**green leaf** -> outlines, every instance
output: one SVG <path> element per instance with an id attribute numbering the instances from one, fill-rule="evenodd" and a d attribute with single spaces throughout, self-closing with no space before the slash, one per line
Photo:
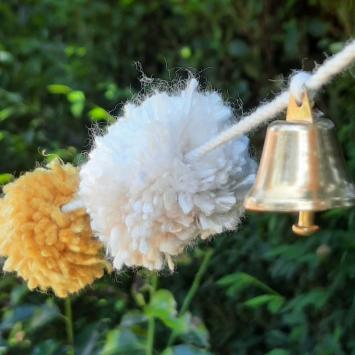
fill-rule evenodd
<path id="1" fill-rule="evenodd" d="M 85 100 L 85 96 L 84 92 L 78 90 L 74 90 L 70 92 L 69 92 L 67 96 L 69 102 L 73 103 L 80 102 L 84 102 Z"/>
<path id="2" fill-rule="evenodd" d="M 253 286 L 261 289 L 270 293 L 276 294 L 276 291 L 271 288 L 270 287 L 253 276 L 249 274 L 241 272 L 235 272 L 237 273 L 230 274 L 223 277 L 216 282 L 220 286 L 227 288 L 228 295 L 232 296 L 240 292 L 249 287 Z"/>
<path id="3" fill-rule="evenodd" d="M 272 294 L 266 294 L 258 296 L 257 296 L 248 300 L 248 301 L 244 302 L 245 305 L 251 308 L 256 309 L 257 309 L 264 305 L 267 305 L 270 312 L 275 313 L 280 310 L 284 303 L 284 298 L 280 296 Z"/>
<path id="4" fill-rule="evenodd" d="M 104 94 L 105 98 L 111 101 L 117 100 L 120 94 L 120 91 L 116 83 L 110 82 L 105 84 L 104 83 L 103 87 L 105 90 Z"/>
<path id="5" fill-rule="evenodd" d="M 76 50 L 76 54 L 80 57 L 82 57 L 86 55 L 87 53 L 87 49 L 84 47 L 78 47 Z"/>
<path id="6" fill-rule="evenodd" d="M 11 53 L 6 51 L 0 50 L 0 63 L 9 63 L 13 62 L 13 58 L 14 59 L 12 54 Z"/>
<path id="7" fill-rule="evenodd" d="M 62 94 L 66 95 L 70 93 L 71 92 L 71 88 L 69 86 L 61 84 L 52 84 L 47 86 L 47 90 L 52 94 Z"/>
<path id="8" fill-rule="evenodd" d="M 184 59 L 189 59 L 191 57 L 192 53 L 191 48 L 187 46 L 185 46 L 181 48 L 180 52 L 180 56 Z"/>
<path id="9" fill-rule="evenodd" d="M 146 316 L 142 313 L 142 312 L 134 310 L 136 311 L 129 311 L 124 314 L 121 320 L 120 327 L 130 328 L 137 325 L 145 323 L 147 320 Z"/>
<path id="10" fill-rule="evenodd" d="M 107 111 L 102 108 L 97 106 L 98 107 L 95 107 L 89 111 L 89 116 L 92 121 L 103 121 L 114 122 L 114 119 Z"/>
<path id="11" fill-rule="evenodd" d="M 125 355 L 130 354 L 141 355 L 145 354 L 145 343 L 136 335 L 129 329 L 121 328 L 110 330 L 107 334 L 104 346 L 101 355 Z"/>
<path id="12" fill-rule="evenodd" d="M 15 111 L 14 107 L 7 107 L 1 110 L 0 111 L 0 121 L 3 121 L 10 117 Z"/>
<path id="13" fill-rule="evenodd" d="M 76 102 L 71 105 L 70 110 L 74 117 L 81 117 L 84 107 L 84 102 Z"/>
<path id="14" fill-rule="evenodd" d="M 59 158 L 63 160 L 64 161 L 73 161 L 76 156 L 77 152 L 76 148 L 72 147 L 69 147 L 65 149 L 57 149 L 55 150 L 44 154 L 47 163 L 51 163 L 50 162 Z"/>
<path id="15" fill-rule="evenodd" d="M 75 90 L 68 93 L 67 96 L 68 101 L 71 103 L 70 110 L 74 117 L 81 117 L 85 104 L 86 99 L 85 96 L 84 92 L 77 90 Z"/>
<path id="16" fill-rule="evenodd" d="M 173 348 L 169 347 L 170 348 L 166 348 L 161 354 L 162 355 L 171 355 L 175 354 L 173 352 Z"/>
<path id="17" fill-rule="evenodd" d="M 176 302 L 171 292 L 164 289 L 162 289 L 155 292 L 148 306 L 146 307 L 145 312 L 147 316 L 151 316 L 161 318 L 173 316 L 177 315 L 176 306 Z"/>
<path id="18" fill-rule="evenodd" d="M 4 174 L 0 174 L 0 186 L 6 185 L 8 183 L 14 180 L 14 176 L 12 174 L 8 173 L 2 173 Z"/>
<path id="19" fill-rule="evenodd" d="M 86 55 L 87 53 L 87 49 L 84 47 L 71 46 L 67 46 L 65 49 L 65 53 L 68 57 L 79 56 L 77 57 L 82 57 Z"/>
<path id="20" fill-rule="evenodd" d="M 148 318 L 152 317 L 157 318 L 163 322 L 166 326 L 173 330 L 177 333 L 182 333 L 187 329 L 189 316 L 186 314 L 180 317 L 177 317 L 176 302 L 171 292 L 164 289 L 162 289 L 155 292 L 149 304 L 144 308 L 144 312 Z"/>
<path id="21" fill-rule="evenodd" d="M 193 317 L 188 313 L 189 316 L 188 327 L 185 332 L 180 335 L 180 339 L 181 338 L 185 344 L 186 343 L 199 347 L 205 348 L 209 347 L 209 334 L 208 330 L 205 325 L 201 319 L 197 317 Z"/>
<path id="22" fill-rule="evenodd" d="M 118 299 L 114 304 L 114 308 L 116 312 L 120 313 L 124 311 L 126 307 L 126 301 L 123 299 Z"/>
<path id="23" fill-rule="evenodd" d="M 315 288 L 316 289 L 310 290 L 306 293 L 298 295 L 288 302 L 287 306 L 285 308 L 286 311 L 291 311 L 291 309 L 293 313 L 301 313 L 305 308 L 311 306 L 315 308 L 313 309 L 319 310 L 323 308 L 327 302 L 330 294 L 327 289 Z"/>
<path id="24" fill-rule="evenodd" d="M 336 53 L 340 51 L 344 46 L 344 42 L 333 42 L 329 47 L 329 48 L 332 53 Z"/>

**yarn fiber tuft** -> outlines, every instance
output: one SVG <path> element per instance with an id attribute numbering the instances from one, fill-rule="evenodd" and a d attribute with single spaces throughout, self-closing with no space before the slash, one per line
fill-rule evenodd
<path id="1" fill-rule="evenodd" d="M 243 136 L 207 154 L 199 160 L 188 161 L 185 156 L 190 151 L 212 138 L 232 124 L 233 113 L 230 107 L 224 103 L 218 92 L 199 92 L 197 80 L 193 78 L 186 83 L 186 88 L 172 92 L 156 91 L 138 103 L 128 103 L 124 106 L 123 113 L 104 135 L 95 137 L 94 147 L 90 153 L 88 162 L 81 167 L 79 197 L 91 218 L 91 225 L 94 231 L 107 248 L 108 254 L 112 257 L 114 268 L 119 269 L 124 265 L 131 266 L 143 266 L 149 269 L 161 270 L 166 260 L 171 270 L 173 266 L 172 257 L 179 254 L 199 237 L 204 239 L 212 235 L 236 228 L 244 211 L 242 203 L 255 178 L 256 165 L 248 150 L 248 138 Z"/>
<path id="2" fill-rule="evenodd" d="M 102 244 L 93 238 L 89 218 L 84 209 L 66 214 L 60 211 L 61 206 L 71 200 L 77 191 L 79 180 L 78 169 L 69 164 L 64 165 L 54 160 L 47 168 L 39 168 L 25 174 L 13 182 L 4 187 L 4 197 L 0 199 L 0 255 L 6 257 L 3 269 L 8 272 L 15 272 L 26 281 L 30 289 L 38 288 L 44 292 L 51 288 L 57 296 L 64 297 L 81 289 L 102 276 L 108 264 L 103 257 Z"/>

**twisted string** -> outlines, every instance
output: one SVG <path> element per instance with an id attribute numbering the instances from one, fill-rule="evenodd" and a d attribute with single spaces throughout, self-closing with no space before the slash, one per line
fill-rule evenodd
<path id="1" fill-rule="evenodd" d="M 235 139 L 263 124 L 275 118 L 278 114 L 286 109 L 290 96 L 290 92 L 299 100 L 302 95 L 304 90 L 308 90 L 312 95 L 326 84 L 330 82 L 334 76 L 342 72 L 350 66 L 355 61 L 355 40 L 352 40 L 337 54 L 329 58 L 320 66 L 315 69 L 312 74 L 300 72 L 290 79 L 290 88 L 276 96 L 273 100 L 260 106 L 251 113 L 242 118 L 239 122 L 202 145 L 189 152 L 186 156 L 187 161 L 192 161 L 200 158 L 209 152 L 229 142 L 230 140 Z"/>

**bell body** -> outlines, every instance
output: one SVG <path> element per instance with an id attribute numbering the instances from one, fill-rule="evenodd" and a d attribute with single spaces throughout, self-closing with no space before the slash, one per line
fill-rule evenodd
<path id="1" fill-rule="evenodd" d="M 337 144 L 334 133 L 334 125 L 330 120 L 322 118 L 309 122 L 301 122 L 275 121 L 268 127 L 260 165 L 257 175 L 255 184 L 247 196 L 244 204 L 246 209 L 258 211 L 278 211 L 282 212 L 301 211 L 320 211 L 332 208 L 352 206 L 355 202 L 355 188 L 349 176 L 346 172 L 344 158 Z"/>

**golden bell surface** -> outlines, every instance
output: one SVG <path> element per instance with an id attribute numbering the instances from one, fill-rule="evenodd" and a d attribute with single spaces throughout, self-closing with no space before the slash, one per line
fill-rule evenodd
<path id="1" fill-rule="evenodd" d="M 334 138 L 334 125 L 330 120 L 320 119 L 311 124 L 305 123 L 296 123 L 284 121 L 275 121 L 268 128 L 260 165 L 254 186 L 247 197 L 245 207 L 252 210 L 261 211 L 319 211 L 337 207 L 346 207 L 355 203 L 355 191 L 354 186 L 346 173 L 344 160 Z"/>
<path id="2" fill-rule="evenodd" d="M 345 162 L 335 138 L 334 125 L 330 120 L 322 118 L 314 120 L 309 109 L 307 96 L 305 104 L 306 109 L 301 112 L 296 111 L 302 109 L 296 107 L 294 112 L 290 107 L 296 103 L 290 101 L 287 121 L 275 121 L 269 125 L 267 132 L 260 164 L 255 183 L 246 198 L 244 205 L 248 210 L 261 211 L 272 211 L 287 212 L 296 211 L 300 212 L 299 223 L 292 228 L 296 234 L 309 235 L 320 229 L 313 224 L 313 211 L 320 211 L 338 207 L 347 207 L 355 204 L 355 188 L 345 168 Z"/>

